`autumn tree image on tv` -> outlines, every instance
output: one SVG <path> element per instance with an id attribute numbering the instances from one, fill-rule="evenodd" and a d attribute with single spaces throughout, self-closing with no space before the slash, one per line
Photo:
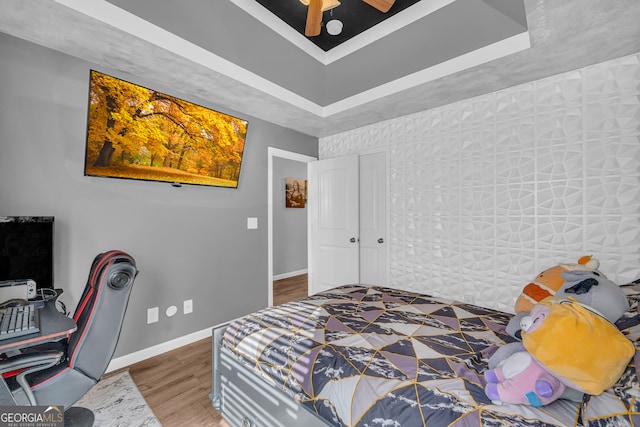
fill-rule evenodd
<path id="1" fill-rule="evenodd" d="M 85 175 L 147 180 L 237 188 L 247 128 L 246 121 L 158 92 L 91 70 L 90 83 L 87 142 L 85 164 Z"/>

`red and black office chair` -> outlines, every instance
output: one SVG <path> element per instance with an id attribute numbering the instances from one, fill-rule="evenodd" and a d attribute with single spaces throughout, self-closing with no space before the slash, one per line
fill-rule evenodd
<path id="1" fill-rule="evenodd" d="M 17 385 L 13 398 L 20 404 L 41 405 L 61 405 L 68 409 L 100 380 L 107 368 L 116 348 L 133 283 L 138 272 L 134 259 L 125 252 L 115 250 L 100 254 L 94 259 L 86 286 L 73 317 L 77 325 L 77 330 L 66 339 L 56 344 L 57 348 L 52 350 L 45 346 L 30 349 L 26 352 L 0 361 L 0 372 L 23 370 L 15 377 Z M 29 402 L 20 403 L 25 397 Z"/>

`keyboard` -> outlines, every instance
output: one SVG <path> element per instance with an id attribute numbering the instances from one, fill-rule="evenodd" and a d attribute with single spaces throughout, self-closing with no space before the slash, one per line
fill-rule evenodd
<path id="1" fill-rule="evenodd" d="M 4 340 L 39 332 L 40 331 L 39 318 L 39 309 L 33 304 L 29 304 L 24 306 L 9 307 L 5 308 L 0 308 L 0 340 Z"/>

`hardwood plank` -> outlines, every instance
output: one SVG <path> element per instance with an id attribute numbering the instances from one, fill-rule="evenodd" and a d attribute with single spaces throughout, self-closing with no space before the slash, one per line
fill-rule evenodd
<path id="1" fill-rule="evenodd" d="M 166 427 L 191 426 L 230 427 L 212 406 L 208 396 L 211 392 L 212 360 L 212 338 L 207 338 L 129 366 L 127 368 L 142 394 L 162 425 Z M 307 297 L 307 274 L 294 277 L 274 281 L 274 305 Z"/>
<path id="2" fill-rule="evenodd" d="M 289 301 L 301 299 L 308 295 L 308 274 L 303 274 L 301 275 L 284 279 L 277 280 L 273 282 L 273 297 L 274 305 L 279 305 Z"/>

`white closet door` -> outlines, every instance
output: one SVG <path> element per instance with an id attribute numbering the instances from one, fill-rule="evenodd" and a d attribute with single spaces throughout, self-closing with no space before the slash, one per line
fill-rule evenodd
<path id="1" fill-rule="evenodd" d="M 309 283 L 311 292 L 315 293 L 341 285 L 359 283 L 359 168 L 357 155 L 309 163 L 308 175 L 309 187 L 308 201 L 309 215 Z"/>
<path id="2" fill-rule="evenodd" d="M 359 182 L 360 204 L 359 226 L 360 234 L 360 282 L 369 285 L 387 286 L 387 240 L 386 173 L 386 156 L 384 152 L 360 156 Z"/>

